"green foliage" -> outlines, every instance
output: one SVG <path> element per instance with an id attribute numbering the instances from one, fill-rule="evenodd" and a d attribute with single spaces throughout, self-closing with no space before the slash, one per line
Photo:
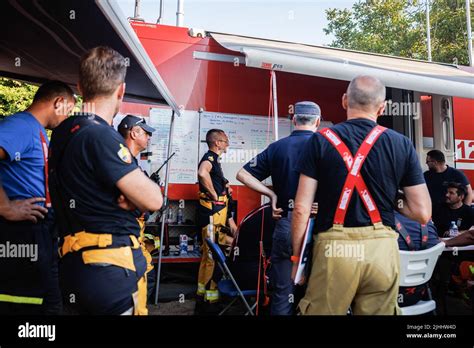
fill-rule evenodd
<path id="1" fill-rule="evenodd" d="M 10 115 L 17 112 L 25 110 L 31 103 L 36 92 L 39 87 L 32 85 L 14 80 L 9 79 L 0 77 L 0 115 Z"/>
<path id="2" fill-rule="evenodd" d="M 349 49 L 397 56 L 410 58 L 427 60 L 425 0 L 360 0 L 350 9 L 329 9 L 325 11 L 329 24 L 323 31 L 327 34 L 332 34 L 335 38 L 330 46 Z M 468 65 L 466 17 L 464 0 L 431 0 L 430 13 L 431 43 L 433 61 Z"/>

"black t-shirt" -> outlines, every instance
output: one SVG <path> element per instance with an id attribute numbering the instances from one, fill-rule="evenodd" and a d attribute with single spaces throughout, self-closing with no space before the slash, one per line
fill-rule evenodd
<path id="1" fill-rule="evenodd" d="M 291 135 L 271 144 L 262 152 L 244 166 L 244 169 L 257 179 L 261 181 L 265 179 L 271 175 L 273 188 L 278 198 L 277 206 L 285 210 L 291 210 L 293 205 L 290 200 L 294 201 L 300 175 L 296 168 L 299 156 L 306 142 L 315 133 L 308 130 L 294 130 Z"/>
<path id="2" fill-rule="evenodd" d="M 394 210 L 396 206 L 396 196 L 398 188 L 423 184 L 424 180 L 419 162 L 414 147 L 408 138 L 388 128 L 379 138 L 371 150 L 361 169 L 361 174 L 379 210 L 384 225 L 394 227 Z M 319 232 L 328 230 L 332 225 L 338 202 L 348 172 L 343 160 L 333 145 L 326 140 L 321 134 L 315 133 L 308 142 L 300 158 L 299 167 L 299 172 L 318 180 L 316 200 L 319 204 L 318 216 L 315 220 L 315 231 Z M 331 128 L 343 141 L 354 156 L 368 133 L 376 126 L 376 122 L 365 119 L 353 119 L 336 125 Z M 346 215 L 344 226 L 349 227 L 367 226 L 371 225 L 370 218 L 357 191 L 353 193 Z"/>
<path id="3" fill-rule="evenodd" d="M 459 183 L 463 185 L 469 185 L 469 182 L 467 178 L 464 173 L 454 168 L 448 166 L 444 172 L 438 173 L 429 170 L 424 172 L 424 176 L 430 195 L 432 202 L 432 204 L 435 209 L 441 204 L 445 203 L 445 196 L 447 192 L 447 184 L 450 182 L 454 182 Z"/>
<path id="4" fill-rule="evenodd" d="M 199 167 L 203 161 L 209 161 L 212 166 L 210 173 L 210 175 L 215 192 L 216 191 L 217 195 L 221 196 L 226 194 L 226 183 L 229 182 L 225 179 L 219 158 L 219 155 L 209 150 L 202 158 L 199 163 Z M 206 193 L 208 192 L 203 185 L 199 181 L 199 188 L 201 192 Z"/>
<path id="5" fill-rule="evenodd" d="M 433 220 L 437 228 L 439 236 L 443 236 L 446 231 L 449 231 L 452 221 L 454 221 L 458 227 L 459 231 L 469 230 L 474 224 L 474 208 L 464 204 L 458 209 L 450 209 L 448 204 L 444 203 L 439 205 L 436 211 L 433 216 Z"/>
<path id="6" fill-rule="evenodd" d="M 101 117 L 89 114 L 88 118 L 93 121 L 93 125 L 86 126 L 71 137 L 57 169 L 57 173 L 61 183 L 60 189 L 65 201 L 69 206 L 79 225 L 88 232 L 126 235 L 133 234 L 139 236 L 139 228 L 135 212 L 125 211 L 118 206 L 117 199 L 120 193 L 116 185 L 117 181 L 132 171 L 138 168 L 129 150 L 125 145 L 123 137 Z M 73 128 L 79 117 L 86 117 L 88 116 L 74 116 L 65 120 L 53 133 L 51 144 L 51 151 L 53 155 L 59 151 L 55 135 L 68 131 Z M 67 231 L 62 234 L 69 234 L 78 231 Z"/>

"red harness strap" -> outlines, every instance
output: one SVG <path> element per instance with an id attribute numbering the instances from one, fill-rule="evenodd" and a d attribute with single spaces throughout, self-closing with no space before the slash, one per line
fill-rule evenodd
<path id="1" fill-rule="evenodd" d="M 380 223 L 382 221 L 380 214 L 370 193 L 360 173 L 361 168 L 373 146 L 380 136 L 387 128 L 377 125 L 371 131 L 364 140 L 357 152 L 354 158 L 349 149 L 342 141 L 337 134 L 330 129 L 323 129 L 320 132 L 336 149 L 346 165 L 348 170 L 348 174 L 339 200 L 338 205 L 334 219 L 334 224 L 340 225 L 344 225 L 344 220 L 351 197 L 355 186 L 369 214 L 372 224 Z"/>
<path id="2" fill-rule="evenodd" d="M 45 204 L 46 208 L 50 208 L 51 206 L 51 201 L 49 189 L 48 178 L 48 146 L 45 138 L 42 132 L 40 130 L 40 136 L 43 153 L 44 165 L 45 185 L 45 200 L 46 198 Z"/>

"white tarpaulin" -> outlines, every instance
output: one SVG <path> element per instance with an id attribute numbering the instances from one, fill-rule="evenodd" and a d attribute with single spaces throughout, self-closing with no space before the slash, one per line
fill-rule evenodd
<path id="1" fill-rule="evenodd" d="M 244 54 L 246 66 L 327 78 L 349 81 L 357 75 L 366 74 L 378 77 L 388 87 L 417 91 L 423 93 L 455 96 L 474 99 L 474 74 L 464 71 L 453 65 L 426 62 L 415 60 L 324 47 L 268 40 L 215 33 L 211 33 L 212 37 L 221 45 L 227 49 Z"/>

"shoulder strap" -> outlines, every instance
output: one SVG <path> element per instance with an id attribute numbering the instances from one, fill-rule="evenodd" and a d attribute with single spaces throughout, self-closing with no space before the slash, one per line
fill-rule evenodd
<path id="1" fill-rule="evenodd" d="M 428 242 L 428 228 L 427 224 L 421 224 L 421 246 L 420 250 L 422 250 L 426 249 Z"/>
<path id="2" fill-rule="evenodd" d="M 377 125 L 370 131 L 353 157 L 352 154 L 346 145 L 335 132 L 328 128 L 320 132 L 337 151 L 344 162 L 348 171 L 347 177 L 342 190 L 334 218 L 333 225 L 343 226 L 346 214 L 354 189 L 356 189 L 369 215 L 371 221 L 374 226 L 382 222 L 381 216 L 373 198 L 366 185 L 360 173 L 362 167 L 369 153 L 382 133 L 386 131 L 385 127 Z"/>
<path id="3" fill-rule="evenodd" d="M 397 218 L 395 218 L 396 228 L 399 233 L 402 237 L 406 243 L 410 251 L 414 251 L 415 249 L 415 247 L 411 239 L 411 238 L 406 229 Z"/>

